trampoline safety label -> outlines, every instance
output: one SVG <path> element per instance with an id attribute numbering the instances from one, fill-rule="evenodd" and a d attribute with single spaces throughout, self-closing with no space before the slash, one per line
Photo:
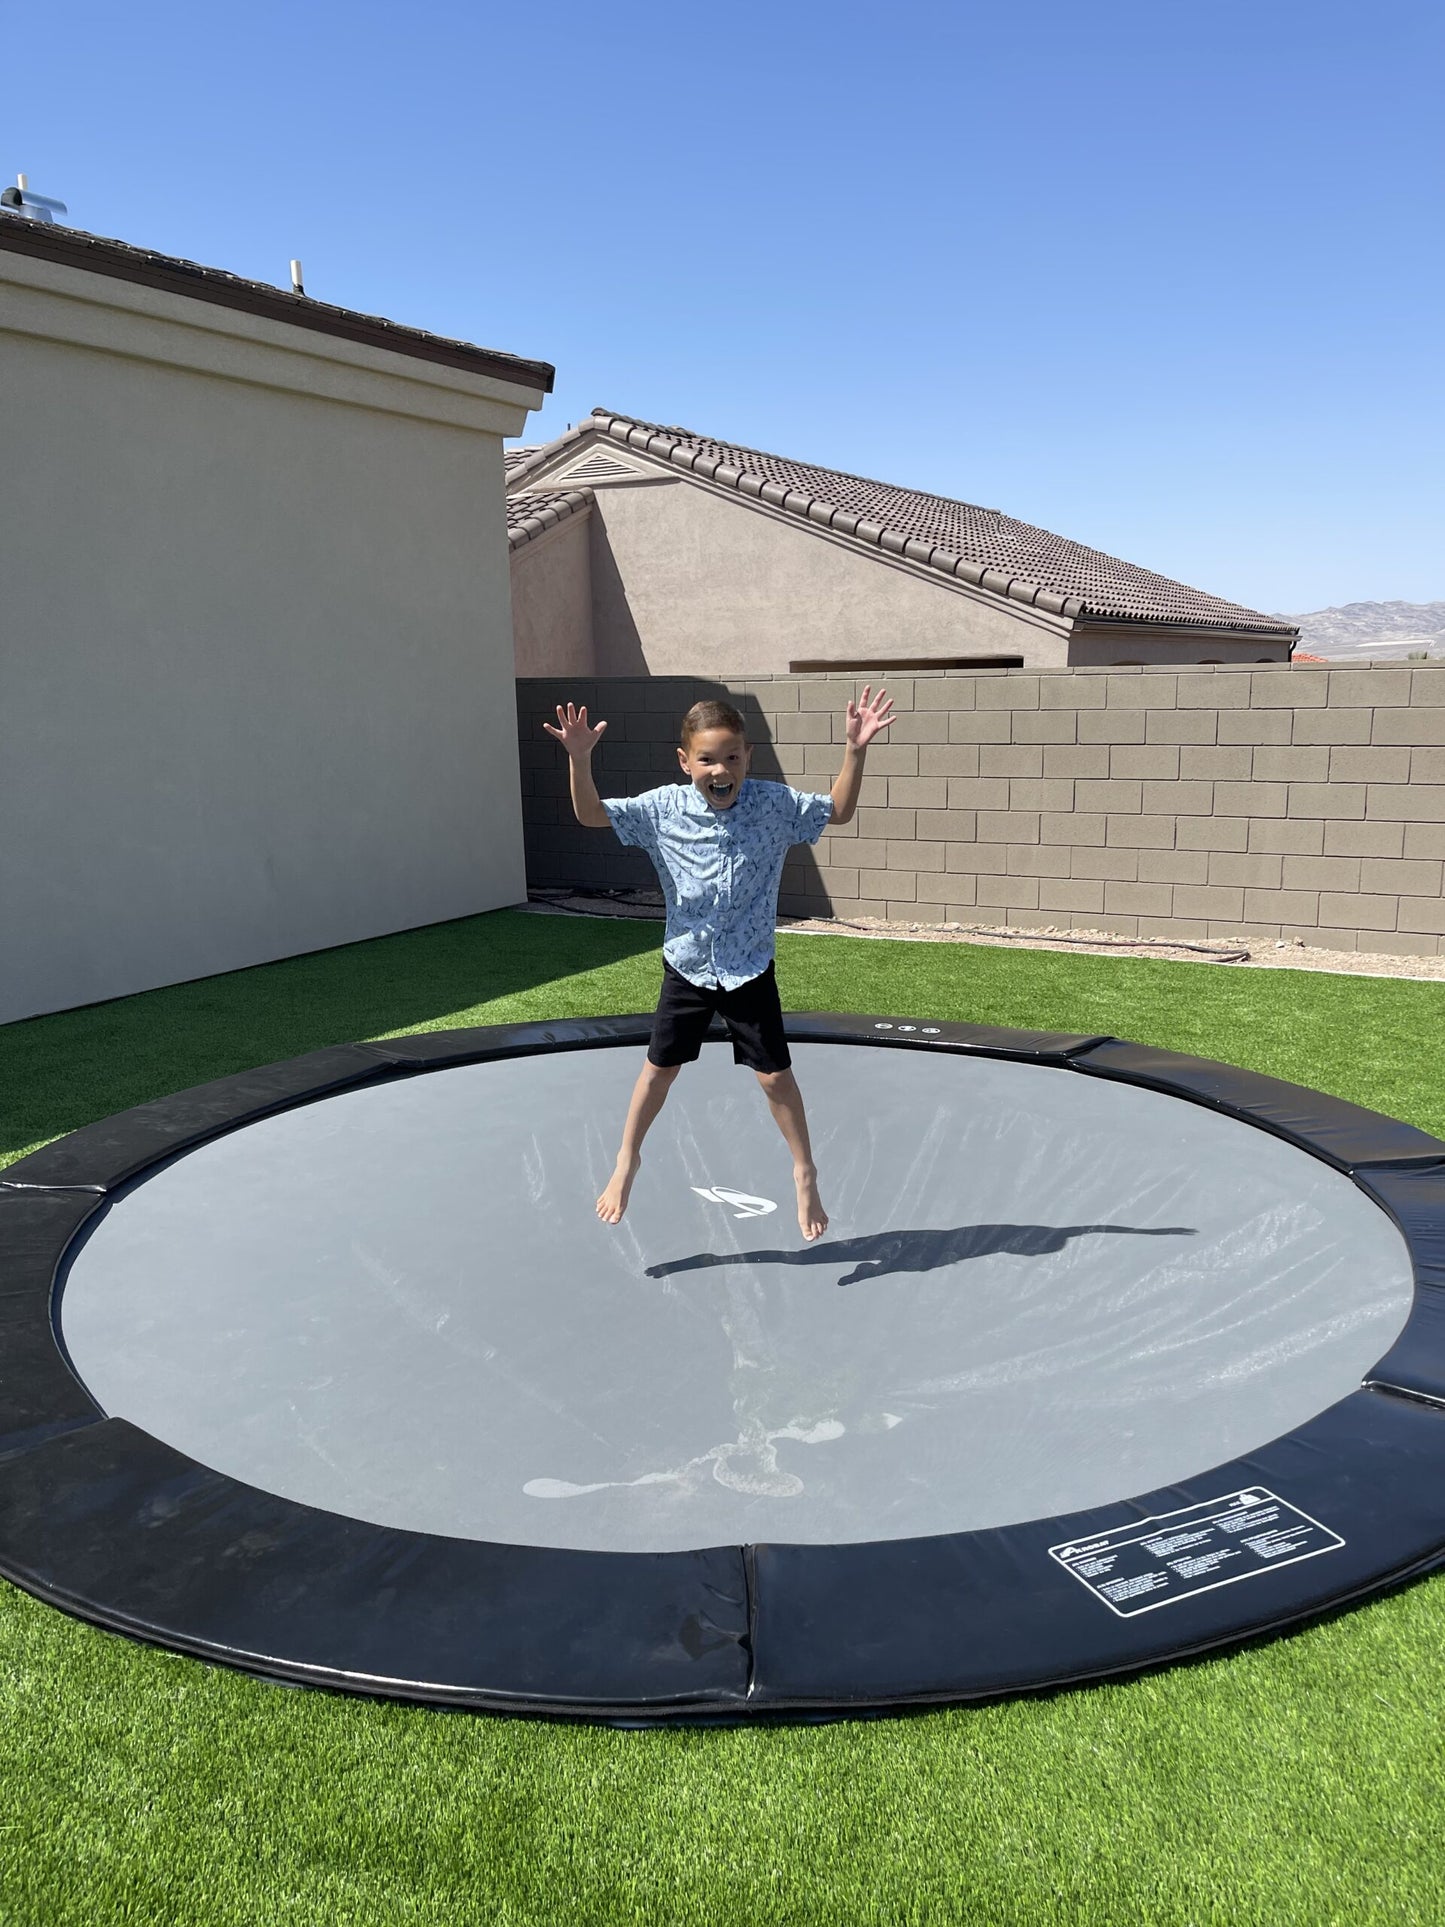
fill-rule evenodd
<path id="1" fill-rule="evenodd" d="M 1129 1617 L 1343 1547 L 1343 1538 L 1265 1488 L 1256 1485 L 1182 1510 L 1134 1522 L 1106 1533 L 1050 1547 L 1050 1556 L 1118 1616 Z"/>

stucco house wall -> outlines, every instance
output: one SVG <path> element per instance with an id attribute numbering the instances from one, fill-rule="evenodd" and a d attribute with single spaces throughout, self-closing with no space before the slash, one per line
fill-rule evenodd
<path id="1" fill-rule="evenodd" d="M 999 655 L 1041 664 L 1064 664 L 1068 622 L 1041 612 L 1008 607 L 965 586 L 930 580 L 900 557 L 863 555 L 839 539 L 744 498 L 718 495 L 698 483 L 666 477 L 658 481 L 597 487 L 593 513 L 593 620 L 598 674 L 685 674 L 704 664 L 726 665 L 729 675 L 786 672 L 792 662 L 820 659 L 894 661 L 929 656 Z"/>
<path id="2" fill-rule="evenodd" d="M 4 544 L 0 728 L 0 1022 L 486 910 L 525 895 L 512 692 L 511 616 L 500 444 L 542 400 L 536 372 L 508 381 L 0 247 L 0 541 Z"/>
<path id="3" fill-rule="evenodd" d="M 541 536 L 516 549 L 511 556 L 511 584 L 516 674 L 543 675 L 594 674 L 596 663 L 593 627 L 590 509 L 584 508 Z"/>

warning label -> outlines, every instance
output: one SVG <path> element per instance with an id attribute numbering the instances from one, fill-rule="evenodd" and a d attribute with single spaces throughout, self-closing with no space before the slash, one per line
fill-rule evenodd
<path id="1" fill-rule="evenodd" d="M 1251 1487 L 1178 1512 L 1138 1521 L 1104 1534 L 1050 1548 L 1050 1555 L 1118 1616 L 1131 1616 L 1344 1546 L 1343 1538 L 1265 1488 Z"/>

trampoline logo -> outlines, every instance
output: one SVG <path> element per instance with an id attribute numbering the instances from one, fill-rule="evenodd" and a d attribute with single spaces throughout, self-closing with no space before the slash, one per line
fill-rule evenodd
<path id="1" fill-rule="evenodd" d="M 728 1187 L 719 1186 L 708 1188 L 693 1186 L 694 1192 L 705 1200 L 734 1207 L 733 1216 L 737 1218 L 759 1217 L 774 1212 L 777 1208 L 776 1202 L 737 1191 Z"/>

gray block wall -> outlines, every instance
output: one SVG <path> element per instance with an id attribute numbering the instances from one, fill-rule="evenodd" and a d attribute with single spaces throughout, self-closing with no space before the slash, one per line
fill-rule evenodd
<path id="1" fill-rule="evenodd" d="M 887 678 L 898 721 L 870 751 L 858 817 L 789 860 L 780 908 L 786 913 L 1102 929 L 1128 936 L 1295 938 L 1334 949 L 1436 956 L 1445 942 L 1445 666 L 1231 666 L 912 673 Z M 863 678 L 800 674 L 708 684 L 693 678 L 520 680 L 518 706 L 528 878 L 531 887 L 651 885 L 647 859 L 571 819 L 564 755 L 540 727 L 569 698 L 610 723 L 595 764 L 603 795 L 634 793 L 674 778 L 678 719 L 699 696 L 724 695 L 743 709 L 755 748 L 753 774 L 827 790 L 842 754 L 844 706 Z"/>

